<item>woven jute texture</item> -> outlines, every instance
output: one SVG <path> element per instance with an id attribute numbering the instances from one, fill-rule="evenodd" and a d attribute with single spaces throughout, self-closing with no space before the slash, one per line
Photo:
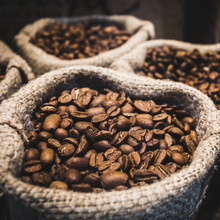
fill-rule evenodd
<path id="1" fill-rule="evenodd" d="M 193 216 L 203 198 L 208 182 L 211 177 L 220 147 L 220 116 L 213 102 L 205 95 L 199 91 L 184 84 L 167 81 L 156 80 L 145 77 L 122 73 L 110 69 L 90 66 L 75 66 L 52 71 L 43 75 L 24 86 L 7 100 L 3 101 L 0 107 L 0 185 L 8 199 L 12 210 L 17 219 L 128 219 L 146 219 L 150 220 L 161 219 L 180 219 L 185 220 L 189 217 Z M 108 88 L 118 92 L 123 91 L 131 98 L 147 100 L 152 99 L 156 101 L 161 99 L 170 103 L 174 103 L 181 106 L 191 114 L 195 121 L 199 143 L 193 157 L 192 163 L 181 171 L 153 184 L 149 185 L 134 187 L 127 190 L 96 193 L 83 193 L 51 189 L 32 185 L 22 182 L 19 178 L 19 173 L 21 169 L 25 146 L 27 145 L 27 135 L 31 130 L 31 117 L 34 111 L 43 102 L 65 89 L 69 89 L 86 86 L 95 89 Z"/>
<path id="2" fill-rule="evenodd" d="M 37 75 L 41 75 L 47 71 L 63 67 L 67 67 L 75 65 L 91 65 L 98 66 L 107 67 L 116 59 L 122 55 L 128 52 L 140 43 L 150 38 L 155 38 L 154 25 L 150 21 L 146 21 L 138 19 L 133 16 L 108 16 L 95 15 L 91 16 L 72 18 L 59 18 L 55 19 L 49 18 L 45 18 L 38 20 L 32 24 L 25 26 L 14 39 L 15 45 L 19 54 L 27 61 L 32 68 L 34 73 Z M 53 23 L 58 21 L 63 22 L 68 24 L 72 24 L 76 23 L 89 21 L 102 23 L 117 24 L 122 25 L 126 31 L 133 35 L 128 41 L 121 46 L 115 49 L 108 51 L 102 53 L 96 56 L 89 58 L 70 60 L 63 60 L 53 55 L 50 55 L 40 48 L 30 43 L 30 39 L 35 36 L 36 32 L 42 29 L 46 26 Z"/>
<path id="3" fill-rule="evenodd" d="M 201 44 L 193 44 L 180 41 L 172 40 L 156 39 L 158 40 L 152 40 L 141 43 L 131 51 L 129 53 L 125 54 L 111 64 L 110 67 L 111 68 L 118 71 L 125 72 L 133 73 L 142 68 L 145 58 L 146 58 L 147 50 L 152 47 L 160 47 L 164 46 L 175 47 L 180 49 L 189 50 L 198 49 L 201 53 L 205 53 L 209 51 L 215 52 L 219 52 L 220 50 L 220 44 L 203 45 Z"/>
<path id="4" fill-rule="evenodd" d="M 34 79 L 34 75 L 32 72 L 32 70 L 26 62 L 19 56 L 14 53 L 4 42 L 0 41 L 0 63 L 6 66 L 7 66 L 5 77 L 0 83 L 0 102 L 5 99 L 7 98 L 13 93 L 19 89 L 22 85 L 22 84 L 27 82 L 30 80 Z"/>

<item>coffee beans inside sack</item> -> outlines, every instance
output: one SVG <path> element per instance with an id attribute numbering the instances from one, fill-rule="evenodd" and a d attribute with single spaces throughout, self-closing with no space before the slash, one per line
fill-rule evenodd
<path id="1" fill-rule="evenodd" d="M 106 51 L 119 47 L 129 39 L 131 35 L 125 31 L 113 24 L 109 25 L 98 24 L 94 24 L 90 22 L 73 24 L 67 24 L 59 22 L 46 26 L 44 30 L 38 31 L 34 39 L 30 39 L 32 43 L 46 51 L 47 53 L 52 54 L 62 59 L 76 59 L 92 57 Z"/>
<path id="2" fill-rule="evenodd" d="M 156 103 L 152 100 L 132 100 L 122 91 L 118 93 L 107 89 L 100 92 L 86 87 L 82 88 L 75 88 L 70 91 L 66 90 L 62 92 L 57 96 L 52 97 L 37 109 L 32 120 L 33 130 L 28 134 L 29 146 L 25 153 L 21 177 L 22 181 L 41 186 L 60 189 L 72 189 L 73 191 L 88 192 L 98 192 L 111 189 L 118 190 L 126 189 L 138 185 L 147 184 L 151 184 L 181 170 L 185 166 L 191 162 L 193 153 L 197 145 L 197 136 L 195 130 L 194 120 L 187 112 L 176 105 L 171 105 L 167 103 Z"/>
<path id="3" fill-rule="evenodd" d="M 203 54 L 196 50 L 187 51 L 173 47 L 164 46 L 162 47 L 153 47 L 148 50 L 146 58 L 143 66 L 137 73 L 137 74 L 146 76 L 158 79 L 168 79 L 176 81 L 181 82 L 194 87 L 198 89 L 210 97 L 215 103 L 217 108 L 220 109 L 220 67 L 219 63 L 220 59 L 220 55 L 211 51 Z"/>

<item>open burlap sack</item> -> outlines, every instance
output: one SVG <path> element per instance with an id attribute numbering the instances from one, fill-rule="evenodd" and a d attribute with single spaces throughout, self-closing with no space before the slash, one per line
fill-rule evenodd
<path id="1" fill-rule="evenodd" d="M 155 38 L 154 25 L 149 21 L 144 21 L 134 17 L 135 16 L 118 16 L 120 15 L 108 16 L 94 15 L 92 16 L 72 18 L 60 18 L 54 19 L 50 18 L 46 18 L 38 20 L 32 24 L 25 26 L 14 39 L 15 45 L 19 54 L 25 59 L 32 68 L 35 74 L 40 75 L 50 70 L 59 68 L 63 67 L 67 67 L 75 65 L 91 65 L 98 66 L 107 67 L 116 59 L 122 55 L 128 52 L 140 43 L 143 42 L 149 38 Z M 76 23 L 89 21 L 96 22 L 122 25 L 125 29 L 125 30 L 133 35 L 128 41 L 121 46 L 115 49 L 110 50 L 102 53 L 96 56 L 89 58 L 70 60 L 63 60 L 53 55 L 50 55 L 40 48 L 30 43 L 30 39 L 35 36 L 36 32 L 42 29 L 46 26 L 55 22 L 59 21 L 69 24 L 72 23 L 72 24 Z"/>
<path id="2" fill-rule="evenodd" d="M 9 97 L 9 96 L 20 88 L 23 84 L 28 82 L 30 80 L 34 79 L 34 75 L 32 72 L 32 70 L 26 62 L 19 56 L 14 53 L 4 42 L 0 41 L 0 63 L 5 66 L 7 66 L 5 77 L 0 83 L 0 102 L 5 99 Z"/>
<path id="3" fill-rule="evenodd" d="M 17 219 L 138 219 L 176 219 L 193 219 L 194 216 L 203 198 L 210 178 L 211 178 L 214 167 L 220 148 L 220 116 L 214 104 L 209 98 L 199 91 L 184 84 L 167 81 L 156 80 L 130 74 L 128 75 L 109 69 L 99 67 L 85 66 L 75 66 L 52 71 L 27 84 L 7 100 L 3 101 L 0 107 L 0 185 L 8 199 L 12 210 Z M 35 108 L 52 96 L 65 89 L 69 88 L 87 86 L 94 89 L 109 88 L 115 91 L 123 91 L 132 98 L 145 99 L 159 99 L 180 105 L 192 115 L 196 123 L 196 130 L 198 137 L 199 143 L 193 157 L 192 164 L 181 171 L 153 184 L 132 188 L 127 190 L 97 193 L 80 193 L 76 192 L 51 189 L 27 184 L 21 181 L 19 177 L 23 159 L 25 146 L 27 143 L 27 134 L 32 130 L 31 121 L 31 117 Z"/>
<path id="4" fill-rule="evenodd" d="M 205 53 L 209 51 L 215 52 L 219 52 L 220 50 L 220 44 L 203 45 L 199 44 L 193 44 L 180 41 L 172 40 L 156 39 L 158 40 L 152 40 L 141 43 L 131 51 L 129 53 L 125 54 L 111 64 L 110 67 L 111 68 L 118 71 L 125 72 L 134 73 L 142 67 L 144 63 L 145 57 L 146 59 L 147 50 L 152 47 L 161 47 L 165 45 L 169 46 L 170 47 L 175 47 L 180 49 L 189 50 L 198 49 L 201 53 Z"/>

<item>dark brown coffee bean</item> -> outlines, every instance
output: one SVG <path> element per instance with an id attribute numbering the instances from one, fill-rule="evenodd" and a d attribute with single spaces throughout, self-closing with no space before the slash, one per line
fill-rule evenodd
<path id="1" fill-rule="evenodd" d="M 183 153 L 184 151 L 184 149 L 182 145 L 174 145 L 170 147 L 169 146 L 169 150 L 173 153 Z"/>
<path id="2" fill-rule="evenodd" d="M 159 142 L 159 149 L 166 149 L 164 150 L 168 149 L 168 147 L 167 143 L 164 139 L 160 139 Z"/>
<path id="3" fill-rule="evenodd" d="M 44 123 L 43 124 L 43 129 L 46 131 L 50 132 L 54 132 L 59 126 L 61 121 L 61 117 L 59 115 L 55 114 L 50 114 L 52 115 L 48 115 L 45 119 Z"/>
<path id="4" fill-rule="evenodd" d="M 129 119 L 128 119 L 125 117 L 121 115 L 119 116 L 118 117 L 117 126 L 117 130 L 122 131 L 126 131 L 130 129 L 130 127 L 131 123 L 130 123 Z"/>
<path id="5" fill-rule="evenodd" d="M 55 148 L 53 149 L 57 149 L 62 146 L 61 145 L 61 144 L 57 139 L 53 138 L 49 138 L 47 141 L 48 147 Z"/>
<path id="6" fill-rule="evenodd" d="M 105 151 L 104 155 L 107 160 L 116 160 L 122 155 L 121 151 L 114 147 L 111 148 L 106 151 Z"/>
<path id="7" fill-rule="evenodd" d="M 82 156 L 90 149 L 90 145 L 86 139 L 85 138 L 81 138 L 80 142 L 74 154 L 74 156 Z"/>
<path id="8" fill-rule="evenodd" d="M 87 139 L 92 142 L 95 142 L 95 139 L 96 135 L 99 131 L 97 128 L 93 127 L 87 127 L 85 130 L 85 134 Z"/>
<path id="9" fill-rule="evenodd" d="M 138 166 L 140 163 L 141 159 L 139 154 L 137 153 L 139 152 L 134 152 L 136 151 L 132 152 L 128 155 L 130 161 L 131 167 L 138 167 Z"/>
<path id="10" fill-rule="evenodd" d="M 146 142 L 150 141 L 153 137 L 153 131 L 151 130 L 147 130 L 145 135 L 144 138 L 145 142 Z"/>
<path id="11" fill-rule="evenodd" d="M 108 173 L 107 172 L 119 170 L 121 165 L 120 163 L 113 160 L 108 160 L 104 161 L 99 165 L 98 170 L 101 175 L 104 173 Z"/>
<path id="12" fill-rule="evenodd" d="M 47 114 L 51 113 L 55 113 L 57 110 L 57 108 L 55 106 L 48 103 L 46 103 L 40 107 L 40 111 L 43 113 L 49 113 Z"/>
<path id="13" fill-rule="evenodd" d="M 182 130 L 176 127 L 173 127 L 168 130 L 168 131 L 171 136 L 178 137 L 184 136 L 184 134 Z"/>
<path id="14" fill-rule="evenodd" d="M 92 147 L 98 152 L 104 152 L 109 149 L 113 147 L 108 141 L 104 140 L 96 142 L 95 142 Z"/>
<path id="15" fill-rule="evenodd" d="M 63 181 L 64 180 L 66 171 L 70 169 L 65 165 L 63 163 L 62 165 L 58 164 L 54 164 L 51 168 L 51 174 L 54 180 L 59 180 Z"/>
<path id="16" fill-rule="evenodd" d="M 89 160 L 91 156 L 93 153 L 97 153 L 94 149 L 90 149 L 92 150 L 87 151 L 84 156 L 85 159 Z"/>
<path id="17" fill-rule="evenodd" d="M 135 108 L 131 105 L 132 104 L 127 102 L 122 108 L 121 106 L 121 112 L 124 113 L 132 113 L 133 112 Z"/>
<path id="18" fill-rule="evenodd" d="M 123 172 L 117 171 L 112 171 L 107 173 L 106 173 L 101 176 L 100 178 L 100 182 L 103 188 L 106 189 L 112 189 L 120 185 L 126 185 L 127 181 L 128 183 L 128 178 L 129 178 L 127 174 Z"/>
<path id="19" fill-rule="evenodd" d="M 57 128 L 55 132 L 54 131 L 54 136 L 57 140 L 62 141 L 63 141 L 63 139 L 67 138 L 69 136 L 69 132 L 63 128 Z"/>
<path id="20" fill-rule="evenodd" d="M 186 163 L 185 162 L 183 155 L 180 153 L 175 152 L 175 153 L 172 154 L 172 160 L 176 163 L 182 166 Z"/>
<path id="21" fill-rule="evenodd" d="M 120 131 L 120 132 L 116 134 L 114 138 L 112 140 L 111 144 L 112 144 L 116 146 L 126 143 L 126 142 L 128 138 L 128 132 L 126 131 Z"/>
<path id="22" fill-rule="evenodd" d="M 82 179 L 81 175 L 79 171 L 75 169 L 70 169 L 66 171 L 64 176 L 65 180 L 68 185 L 77 184 L 81 183 Z"/>
<path id="23" fill-rule="evenodd" d="M 117 123 L 114 123 L 110 125 L 108 129 L 108 130 L 113 138 L 114 135 L 115 136 L 118 131 L 117 128 Z"/>
<path id="24" fill-rule="evenodd" d="M 153 132 L 153 136 L 156 138 L 163 138 L 165 134 L 165 131 L 163 130 L 158 129 L 154 129 Z"/>
<path id="25" fill-rule="evenodd" d="M 38 148 L 39 152 L 41 152 L 45 149 L 48 148 L 47 143 L 43 141 L 40 141 L 37 145 L 37 150 Z"/>
<path id="26" fill-rule="evenodd" d="M 155 167 L 155 172 L 159 177 L 160 179 L 164 179 L 166 177 L 171 175 L 172 174 L 169 169 L 165 166 L 161 164 Z"/>
<path id="27" fill-rule="evenodd" d="M 79 131 L 74 128 L 71 128 L 69 131 L 69 133 L 70 137 L 71 137 L 77 140 L 77 142 L 80 138 L 80 134 Z"/>
<path id="28" fill-rule="evenodd" d="M 135 148 L 135 147 L 139 146 L 142 140 L 142 138 L 140 134 L 136 132 L 131 132 L 128 137 L 127 144 Z"/>
<path id="29" fill-rule="evenodd" d="M 91 192 L 92 190 L 91 185 L 87 183 L 84 183 L 80 184 L 73 184 L 71 188 L 74 190 L 72 191 L 83 192 Z"/>
<path id="30" fill-rule="evenodd" d="M 23 167 L 24 172 L 27 173 L 31 174 L 35 172 L 37 172 L 41 170 L 42 170 L 42 166 L 41 165 L 40 160 L 30 160 L 26 162 L 24 162 Z"/>
<path id="31" fill-rule="evenodd" d="M 97 134 L 96 132 L 95 139 L 97 141 L 105 140 L 110 141 L 111 137 L 111 133 L 108 131 L 103 130 L 99 131 Z"/>
<path id="32" fill-rule="evenodd" d="M 101 107 L 91 107 L 93 108 L 86 109 L 87 114 L 88 113 L 91 118 L 96 115 L 102 114 L 106 114 L 105 108 Z"/>
<path id="33" fill-rule="evenodd" d="M 189 134 L 190 133 L 190 129 L 191 129 L 189 124 L 187 123 L 183 123 L 183 129 L 185 132 L 185 134 Z"/>
<path id="34" fill-rule="evenodd" d="M 83 171 L 88 169 L 89 165 L 89 161 L 87 159 L 79 157 L 74 157 L 74 156 L 65 161 L 65 165 L 69 167 L 70 168 L 76 169 L 80 171 Z"/>
<path id="35" fill-rule="evenodd" d="M 134 104 L 134 105 L 138 110 L 142 112 L 149 113 L 150 112 L 152 108 L 148 103 L 148 102 L 140 100 L 135 100 L 133 104 Z"/>
<path id="36" fill-rule="evenodd" d="M 98 168 L 100 164 L 104 161 L 104 158 L 103 153 L 99 153 L 93 152 L 95 153 L 92 153 L 89 159 L 89 165 L 94 168 Z"/>
<path id="37" fill-rule="evenodd" d="M 41 186 L 48 186 L 52 181 L 52 176 L 50 174 L 43 172 L 37 172 L 32 175 L 32 180 L 33 184 Z"/>
<path id="38" fill-rule="evenodd" d="M 73 124 L 73 120 L 70 118 L 64 118 L 61 120 L 60 127 L 68 130 L 68 129 L 72 128 Z"/>
<path id="39" fill-rule="evenodd" d="M 183 146 L 185 150 L 185 151 L 190 152 L 188 153 L 193 154 L 195 150 L 196 147 L 190 135 L 186 135 L 183 139 L 182 144 L 183 142 Z"/>
<path id="40" fill-rule="evenodd" d="M 67 108 L 67 110 L 65 109 L 66 112 L 68 109 L 69 114 L 71 115 L 73 113 L 78 111 L 77 107 L 74 105 L 69 105 Z"/>
<path id="41" fill-rule="evenodd" d="M 118 160 L 118 161 L 120 164 L 120 169 L 124 172 L 128 172 L 130 168 L 130 161 L 128 156 L 126 155 L 122 155 Z"/>
<path id="42" fill-rule="evenodd" d="M 172 137 L 167 133 L 165 133 L 164 139 L 166 142 L 168 147 L 170 147 L 172 144 Z"/>
<path id="43" fill-rule="evenodd" d="M 99 106 L 102 105 L 103 101 L 107 100 L 106 99 L 106 96 L 102 94 L 101 93 L 98 97 L 94 98 L 95 99 L 91 102 L 90 106 L 93 107 Z"/>
<path id="44" fill-rule="evenodd" d="M 136 116 L 136 121 L 137 125 L 144 129 L 146 128 L 147 129 L 153 129 L 154 123 L 152 119 L 150 119 L 150 117 L 146 114 L 142 115 L 140 114 Z"/>
<path id="45" fill-rule="evenodd" d="M 77 140 L 76 139 L 71 137 L 66 137 L 68 138 L 64 138 L 62 142 L 62 144 L 70 144 L 74 146 L 76 148 L 77 148 L 79 144 Z"/>
<path id="46" fill-rule="evenodd" d="M 156 166 L 163 163 L 166 159 L 167 155 L 166 150 L 162 149 L 160 149 L 156 155 L 153 165 Z"/>
<path id="47" fill-rule="evenodd" d="M 152 183 L 156 181 L 157 180 L 157 176 L 156 172 L 152 171 L 153 170 L 142 169 L 140 170 L 136 170 L 135 174 L 134 172 L 134 177 L 135 181 L 145 181 L 147 183 Z"/>
<path id="48" fill-rule="evenodd" d="M 75 123 L 74 127 L 80 134 L 84 134 L 87 127 L 93 127 L 93 126 L 91 122 L 83 121 L 79 121 Z"/>
<path id="49" fill-rule="evenodd" d="M 193 162 L 192 161 L 192 156 L 186 152 L 185 152 L 183 153 L 182 154 L 182 155 L 184 159 L 185 164 Z"/>
<path id="50" fill-rule="evenodd" d="M 46 131 L 41 131 L 38 136 L 39 136 L 39 139 L 43 141 L 47 142 L 48 139 L 53 137 L 54 136 L 50 133 Z"/>
<path id="51" fill-rule="evenodd" d="M 73 118 L 80 120 L 85 120 L 89 118 L 89 114 L 85 112 L 81 111 L 74 111 L 76 112 L 72 112 L 71 115 Z"/>
<path id="52" fill-rule="evenodd" d="M 91 119 L 91 122 L 94 123 L 99 123 L 104 121 L 108 119 L 109 115 L 108 117 L 108 114 L 96 114 L 98 115 L 94 115 Z"/>
<path id="53" fill-rule="evenodd" d="M 120 105 L 118 101 L 116 100 L 104 100 L 102 103 L 102 105 L 107 111 L 110 107 L 115 106 L 119 107 Z"/>
<path id="54" fill-rule="evenodd" d="M 35 131 L 32 131 L 28 133 L 27 138 L 29 142 L 29 144 L 34 146 L 37 145 L 37 144 L 39 140 L 39 136 L 38 135 Z"/>
<path id="55" fill-rule="evenodd" d="M 157 139 L 153 139 L 147 142 L 147 149 L 149 150 L 153 150 L 159 147 L 159 140 Z"/>
<path id="56" fill-rule="evenodd" d="M 54 181 L 50 184 L 49 188 L 53 188 L 58 189 L 67 190 L 68 188 L 67 184 L 61 181 Z"/>
<path id="57" fill-rule="evenodd" d="M 66 157 L 70 156 L 74 153 L 75 149 L 75 147 L 71 144 L 63 144 L 62 146 L 57 149 L 57 153 L 61 156 Z"/>
<path id="58" fill-rule="evenodd" d="M 123 154 L 127 155 L 134 151 L 134 148 L 131 146 L 127 144 L 124 144 L 120 145 L 119 149 L 122 153 Z"/>
<path id="59" fill-rule="evenodd" d="M 196 146 L 197 144 L 198 146 L 198 142 L 196 132 L 194 130 L 190 130 L 190 134 L 191 138 Z"/>
<path id="60" fill-rule="evenodd" d="M 40 159 L 41 165 L 44 167 L 52 166 L 53 163 L 55 159 L 55 153 L 53 149 L 49 148 L 46 149 L 41 152 Z"/>
<path id="61" fill-rule="evenodd" d="M 90 173 L 92 174 L 88 174 L 84 179 L 84 183 L 88 183 L 89 184 L 93 187 L 99 187 L 100 185 L 100 176 L 99 175 L 95 173 Z"/>
<path id="62" fill-rule="evenodd" d="M 108 113 L 109 117 L 115 117 L 119 115 L 121 111 L 121 109 L 120 108 L 116 106 L 114 106 L 110 107 L 107 111 L 107 115 Z"/>
<path id="63" fill-rule="evenodd" d="M 24 157 L 24 161 L 35 160 L 39 160 L 40 158 L 40 153 L 37 149 L 33 148 L 28 149 L 25 153 Z"/>
<path id="64" fill-rule="evenodd" d="M 161 121 L 165 121 L 168 116 L 168 114 L 166 113 L 163 113 L 159 114 L 153 116 L 153 121 L 156 122 Z"/>
<path id="65" fill-rule="evenodd" d="M 185 117 L 180 121 L 183 123 L 188 123 L 192 128 L 194 125 L 194 119 L 191 117 Z"/>

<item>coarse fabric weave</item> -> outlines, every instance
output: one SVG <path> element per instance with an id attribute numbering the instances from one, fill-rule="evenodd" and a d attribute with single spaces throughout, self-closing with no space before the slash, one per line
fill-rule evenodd
<path id="1" fill-rule="evenodd" d="M 193 218 L 202 200 L 210 178 L 211 178 L 216 160 L 220 149 L 220 115 L 211 99 L 196 89 L 180 83 L 150 79 L 146 77 L 122 73 L 110 69 L 90 66 L 76 66 L 56 70 L 46 73 L 38 78 L 29 83 L 15 93 L 7 100 L 3 101 L 0 107 L 0 185 L 8 199 L 12 210 L 17 219 L 23 220 L 48 219 L 144 219 L 152 220 L 159 219 L 185 220 Z M 21 170 L 25 147 L 27 144 L 27 134 L 32 130 L 31 119 L 35 109 L 52 96 L 57 94 L 63 90 L 85 86 L 95 89 L 108 88 L 118 92 L 123 90 L 131 99 L 158 100 L 162 99 L 165 102 L 174 103 L 181 106 L 191 114 L 195 121 L 199 144 L 193 156 L 192 163 L 181 171 L 153 184 L 134 187 L 127 190 L 96 193 L 83 193 L 46 188 L 28 184 L 21 181 L 18 174 Z"/>
<path id="2" fill-rule="evenodd" d="M 0 80 L 0 102 L 7 98 L 13 93 L 19 89 L 23 84 L 24 83 L 35 78 L 31 68 L 29 66 L 22 58 L 14 53 L 4 42 L 0 41 L 0 63 L 5 66 L 7 66 L 5 77 L 1 82 Z"/>
<path id="3" fill-rule="evenodd" d="M 111 64 L 110 67 L 111 68 L 118 71 L 125 72 L 134 73 L 142 67 L 144 63 L 148 49 L 154 47 L 160 47 L 165 46 L 178 48 L 179 49 L 188 50 L 193 51 L 191 50 L 198 49 L 201 53 L 205 53 L 209 51 L 215 52 L 219 52 L 220 50 L 220 44 L 213 44 L 209 45 L 195 44 L 179 41 L 174 40 L 156 39 L 157 40 L 152 40 L 141 43 L 131 51 L 129 53 L 125 54 Z"/>
<path id="4" fill-rule="evenodd" d="M 45 18 L 38 20 L 32 24 L 25 26 L 14 39 L 15 45 L 19 54 L 25 59 L 32 68 L 34 73 L 38 76 L 50 70 L 65 67 L 76 65 L 89 65 L 107 67 L 116 59 L 122 55 L 132 50 L 136 46 L 140 43 L 150 38 L 154 38 L 155 36 L 154 25 L 149 21 L 141 20 L 133 16 L 122 16 L 118 15 L 110 16 L 93 15 L 93 16 L 80 17 L 72 18 L 59 18 L 55 19 L 51 18 Z M 71 24 L 89 21 L 103 23 L 113 24 L 117 24 L 122 25 L 127 32 L 133 35 L 128 41 L 121 46 L 112 50 L 101 53 L 100 54 L 90 58 L 68 60 L 64 60 L 57 57 L 53 55 L 47 53 L 42 49 L 30 43 L 30 39 L 36 35 L 36 32 L 42 29 L 46 26 L 53 23 L 58 22 L 58 21 L 66 23 Z"/>

